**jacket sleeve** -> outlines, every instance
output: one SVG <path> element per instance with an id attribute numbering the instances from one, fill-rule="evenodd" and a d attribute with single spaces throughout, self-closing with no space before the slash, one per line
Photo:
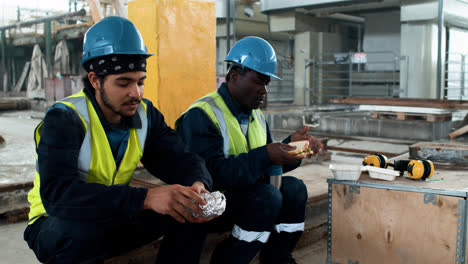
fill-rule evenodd
<path id="1" fill-rule="evenodd" d="M 209 117 L 200 109 L 194 108 L 185 114 L 178 128 L 178 132 L 182 137 L 186 144 L 189 150 L 198 154 L 205 159 L 207 167 L 213 178 L 213 189 L 225 190 L 242 188 L 258 181 L 264 176 L 267 168 L 272 165 L 267 153 L 266 146 L 253 149 L 248 152 L 237 155 L 231 155 L 225 159 L 223 151 L 223 139 L 218 130 Z"/>
<path id="2" fill-rule="evenodd" d="M 66 110 L 59 108 L 53 108 L 47 112 L 42 128 L 41 137 L 37 150 L 38 166 L 40 177 L 40 195 L 47 214 L 60 218 L 93 220 L 106 219 L 120 215 L 132 215 L 140 211 L 148 189 L 126 186 L 107 186 L 95 183 L 87 183 L 80 179 L 78 169 L 78 158 L 80 149 L 84 136 L 84 129 L 80 119 L 73 110 Z"/>
<path id="3" fill-rule="evenodd" d="M 211 176 L 206 168 L 204 160 L 194 153 L 186 151 L 184 143 L 177 133 L 165 123 L 163 115 L 149 103 L 149 116 L 150 124 L 148 136 L 145 146 L 145 150 L 141 161 L 148 171 L 163 181 L 169 184 L 179 184 L 187 186 L 191 186 L 195 181 L 199 181 L 203 182 L 206 188 L 210 190 L 212 186 L 212 181 Z"/>

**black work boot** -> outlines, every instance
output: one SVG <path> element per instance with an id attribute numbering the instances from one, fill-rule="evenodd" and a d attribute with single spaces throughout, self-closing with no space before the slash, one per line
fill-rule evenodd
<path id="1" fill-rule="evenodd" d="M 297 263 L 294 259 L 291 254 L 303 232 L 302 231 L 293 233 L 281 232 L 279 234 L 273 231 L 267 243 L 261 251 L 259 260 L 261 264 L 292 264 Z"/>

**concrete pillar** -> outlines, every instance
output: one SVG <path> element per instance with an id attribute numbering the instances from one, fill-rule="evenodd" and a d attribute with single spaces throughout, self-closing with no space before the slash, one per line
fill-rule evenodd
<path id="1" fill-rule="evenodd" d="M 412 98 L 436 98 L 437 80 L 437 25 L 433 22 L 429 22 L 425 23 L 406 23 L 401 25 L 401 54 L 409 57 L 408 66 L 407 87 L 408 85 L 407 97 Z M 403 78 L 407 77 L 401 74 L 400 79 L 400 83 L 407 82 Z M 401 69 L 407 68 L 402 65 Z"/>
<path id="2" fill-rule="evenodd" d="M 225 37 L 218 37 L 217 40 L 217 53 L 216 66 L 217 72 L 216 70 L 217 75 L 221 75 L 226 74 L 227 71 L 226 64 L 223 59 L 227 56 L 226 39 Z"/>
<path id="3" fill-rule="evenodd" d="M 2 30 L 0 33 L 0 39 L 1 59 L 1 70 L 0 72 L 2 81 L 3 91 L 5 91 L 5 93 L 7 89 L 6 78 L 7 74 L 6 63 L 6 43 L 5 30 Z"/>
<path id="4" fill-rule="evenodd" d="M 437 67 L 438 45 L 438 29 L 437 25 L 438 13 L 438 0 L 428 0 L 415 2 L 411 0 L 401 0 L 401 56 L 408 56 L 408 76 L 400 75 L 400 84 L 405 83 L 407 77 L 407 87 L 408 85 L 407 97 L 412 98 L 428 98 L 435 99 L 437 96 Z M 444 83 L 445 60 L 445 37 L 442 40 L 442 75 L 439 80 Z M 445 29 L 443 28 L 442 36 L 445 36 Z M 404 68 L 402 63 L 401 68 Z"/>
<path id="5" fill-rule="evenodd" d="M 305 68 L 305 60 L 311 59 L 311 32 L 301 32 L 295 35 L 295 43 L 294 56 L 295 60 L 294 75 L 294 105 L 310 105 L 310 91 L 305 89 L 310 88 L 310 71 L 311 67 Z"/>
<path id="6" fill-rule="evenodd" d="M 45 56 L 48 74 L 49 79 L 50 78 L 53 76 L 52 63 L 53 60 L 52 55 L 52 45 L 51 26 L 51 21 L 47 21 L 44 23 L 45 39 Z"/>

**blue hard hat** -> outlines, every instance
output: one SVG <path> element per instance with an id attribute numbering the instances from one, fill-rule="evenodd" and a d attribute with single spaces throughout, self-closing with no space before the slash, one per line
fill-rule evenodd
<path id="1" fill-rule="evenodd" d="M 123 17 L 111 16 L 102 19 L 91 27 L 89 28 L 84 37 L 83 46 L 83 51 L 81 65 L 90 60 L 99 57 L 114 54 L 143 55 L 151 56 L 152 54 L 148 53 L 142 37 L 135 25 L 129 20 Z"/>
<path id="2" fill-rule="evenodd" d="M 230 62 L 241 65 L 265 75 L 273 77 L 277 79 L 282 80 L 281 78 L 275 75 L 276 71 L 276 65 L 277 63 L 276 54 L 272 46 L 268 42 L 261 38 L 251 36 L 243 38 L 234 44 L 225 59 L 226 62 Z"/>

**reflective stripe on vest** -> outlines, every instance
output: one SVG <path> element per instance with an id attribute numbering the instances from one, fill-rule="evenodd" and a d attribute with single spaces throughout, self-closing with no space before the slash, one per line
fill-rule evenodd
<path id="1" fill-rule="evenodd" d="M 300 231 L 304 231 L 304 222 L 300 223 L 283 223 L 275 225 L 275 230 L 278 232 L 276 233 L 284 232 L 291 233 Z"/>
<path id="2" fill-rule="evenodd" d="M 127 148 L 118 168 L 117 167 L 104 130 L 97 114 L 91 102 L 83 91 L 59 101 L 57 101 L 75 110 L 82 121 L 85 132 L 85 136 L 81 146 L 78 161 L 78 167 L 80 175 L 80 179 L 88 183 L 92 182 L 110 186 L 111 185 L 129 185 L 134 171 L 143 154 L 148 128 L 148 120 L 146 112 L 146 103 L 142 100 L 137 110 L 137 114 L 139 115 L 142 125 L 140 129 L 131 128 L 129 135 Z M 38 216 L 46 214 L 39 192 L 40 184 L 40 176 L 38 170 L 38 162 L 36 159 L 36 168 L 34 186 L 28 195 L 28 200 L 31 204 L 29 216 L 30 221 L 29 224 L 33 223 Z M 42 130 L 43 121 L 36 128 L 35 134 L 36 148 L 38 147 Z"/>
<path id="3" fill-rule="evenodd" d="M 218 127 L 223 138 L 223 151 L 226 158 L 229 156 L 229 132 L 224 118 L 224 114 L 222 110 L 218 107 L 214 101 L 214 98 L 210 97 L 204 97 L 200 99 L 196 102 L 205 102 L 209 104 L 215 116 L 218 121 Z"/>
<path id="4" fill-rule="evenodd" d="M 247 231 L 241 228 L 237 225 L 234 225 L 232 232 L 232 236 L 240 240 L 248 242 L 258 241 L 264 243 L 267 241 L 270 235 L 270 232 L 266 231 L 261 232 L 253 231 Z"/>
<path id="5" fill-rule="evenodd" d="M 231 112 L 220 95 L 215 91 L 200 99 L 193 103 L 188 109 L 176 122 L 176 127 L 180 122 L 188 111 L 193 108 L 199 108 L 205 112 L 210 118 L 218 129 L 223 139 L 223 153 L 226 158 L 230 155 L 238 155 L 249 151 L 249 147 L 246 138 L 243 134 L 237 119 L 233 116 Z M 249 123 L 248 135 L 250 148 L 251 149 L 266 145 L 267 131 L 265 118 L 259 109 L 252 111 L 256 114 L 254 120 Z"/>

